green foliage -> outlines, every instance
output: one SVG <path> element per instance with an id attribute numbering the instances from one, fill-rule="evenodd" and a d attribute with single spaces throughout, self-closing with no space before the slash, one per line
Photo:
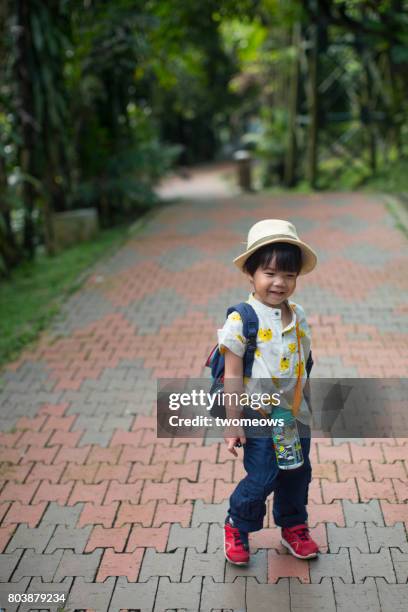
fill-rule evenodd
<path id="1" fill-rule="evenodd" d="M 87 181 L 85 180 L 78 185 L 75 195 L 78 204 L 92 205 L 103 197 L 107 197 L 111 203 L 119 199 L 121 203 L 120 207 L 112 210 L 113 220 L 118 221 L 127 217 L 131 218 L 136 211 L 143 211 L 160 201 L 153 191 L 152 186 L 171 166 L 175 158 L 180 153 L 180 147 L 174 146 L 166 146 L 156 141 L 149 141 L 119 152 L 107 158 L 103 168 L 103 173 Z"/>
<path id="2" fill-rule="evenodd" d="M 385 192 L 398 195 L 403 194 L 407 197 L 408 195 L 408 159 L 402 159 L 400 160 L 395 160 L 393 163 L 384 165 L 380 167 L 376 175 L 365 182 L 364 187 L 372 191 Z"/>
<path id="3" fill-rule="evenodd" d="M 244 145 L 254 150 L 260 161 L 261 185 L 304 183 L 306 179 L 321 188 L 365 183 L 385 167 L 383 160 L 396 151 L 400 156 L 407 144 L 407 120 L 408 16 L 406 0 L 339 0 L 301 3 L 291 0 L 205 0 L 196 3 L 183 0 L 54 1 L 24 0 L 20 3 L 5 3 L 0 10 L 0 257 L 0 274 L 49 238 L 49 222 L 52 211 L 95 205 L 104 226 L 110 226 L 158 204 L 153 185 L 176 163 L 186 164 L 212 160 Z M 317 49 L 316 84 L 313 79 L 313 49 Z M 316 166 L 318 177 L 313 181 L 308 172 Z M 313 95 L 316 99 L 317 121 L 313 120 Z M 27 20 L 21 25 L 23 3 Z"/>
<path id="4" fill-rule="evenodd" d="M 268 187 L 275 183 L 281 182 L 283 171 L 283 161 L 285 153 L 288 129 L 287 112 L 283 109 L 276 109 L 265 107 L 262 108 L 261 117 L 256 130 L 245 133 L 242 139 L 243 144 L 254 150 L 254 156 L 260 160 L 260 181 L 261 187 Z"/>

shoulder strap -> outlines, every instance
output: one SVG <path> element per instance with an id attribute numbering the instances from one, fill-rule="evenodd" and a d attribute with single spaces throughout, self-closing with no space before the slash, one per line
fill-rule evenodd
<path id="1" fill-rule="evenodd" d="M 248 341 L 246 351 L 244 357 L 244 377 L 251 377 L 255 352 L 257 345 L 256 341 L 259 327 L 259 322 L 257 314 L 251 305 L 245 302 L 243 302 L 231 307 L 227 309 L 227 316 L 236 310 L 240 314 L 243 324 L 243 335 Z"/>
<path id="2" fill-rule="evenodd" d="M 306 364 L 306 370 L 308 379 L 310 377 L 310 373 L 314 363 L 314 361 L 312 357 L 312 351 L 310 350 L 308 358 Z"/>
<path id="3" fill-rule="evenodd" d="M 312 351 L 310 350 L 308 358 L 306 364 L 306 368 L 307 378 L 309 378 L 314 362 L 312 355 Z M 296 304 L 292 303 L 293 304 L 289 304 L 290 308 L 294 311 L 296 311 Z"/>

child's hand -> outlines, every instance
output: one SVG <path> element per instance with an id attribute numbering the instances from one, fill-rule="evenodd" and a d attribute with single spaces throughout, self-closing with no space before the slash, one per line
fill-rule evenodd
<path id="1" fill-rule="evenodd" d="M 227 434 L 223 437 L 227 445 L 227 450 L 233 454 L 236 458 L 238 455 L 235 447 L 239 445 L 241 446 L 246 443 L 246 439 L 245 434 L 242 428 L 234 428 L 234 434 L 232 437 Z"/>

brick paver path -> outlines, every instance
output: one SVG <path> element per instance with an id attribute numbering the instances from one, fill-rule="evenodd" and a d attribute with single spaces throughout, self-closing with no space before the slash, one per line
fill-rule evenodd
<path id="1" fill-rule="evenodd" d="M 62 314 L 36 346 L 3 371 L 0 422 L 1 463 L 0 482 L 0 606 L 8 611 L 57 609 L 45 603 L 19 605 L 7 602 L 9 593 L 69 593 L 68 609 L 121 610 L 239 610 L 258 611 L 336 610 L 406 611 L 408 598 L 407 488 L 408 448 L 406 439 L 314 440 L 312 444 L 313 480 L 310 491 L 310 524 L 323 553 L 309 563 L 292 558 L 279 544 L 279 533 L 272 523 L 270 502 L 264 530 L 251 536 L 252 562 L 246 570 L 225 565 L 220 531 L 229 494 L 243 474 L 241 456 L 235 462 L 218 441 L 156 440 L 154 405 L 157 377 L 199 376 L 227 306 L 247 296 L 246 282 L 231 264 L 252 222 L 267 217 L 287 218 L 294 222 L 303 238 L 317 248 L 320 265 L 310 277 L 299 279 L 296 299 L 304 305 L 313 329 L 315 376 L 405 377 L 408 361 L 407 306 L 406 302 L 408 257 L 406 241 L 379 198 L 364 195 L 322 194 L 275 196 L 255 195 L 195 200 L 162 209 L 146 229 L 90 275 L 84 287 L 66 303 Z"/>

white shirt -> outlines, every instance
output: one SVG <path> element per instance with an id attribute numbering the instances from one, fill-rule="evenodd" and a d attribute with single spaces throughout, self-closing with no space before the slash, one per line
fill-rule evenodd
<path id="1" fill-rule="evenodd" d="M 287 302 L 292 312 L 292 321 L 282 330 L 281 310 L 264 304 L 250 294 L 247 302 L 254 308 L 259 320 L 257 343 L 251 378 L 244 380 L 245 391 L 249 394 L 256 392 L 269 393 L 281 393 L 281 407 L 291 409 L 294 389 L 297 381 L 299 365 L 298 345 L 296 331 L 296 323 L 298 320 L 301 339 L 300 347 L 301 351 L 300 363 L 303 389 L 307 379 L 305 366 L 311 347 L 311 335 L 302 306 L 288 299 Z M 221 353 L 226 347 L 239 357 L 244 357 L 247 341 L 243 334 L 243 324 L 239 313 L 235 311 L 228 316 L 222 329 L 218 329 L 218 342 Z M 310 425 L 311 419 L 311 414 L 302 392 L 302 399 L 296 418 L 306 425 Z M 272 405 L 262 404 L 263 409 L 270 412 Z"/>

